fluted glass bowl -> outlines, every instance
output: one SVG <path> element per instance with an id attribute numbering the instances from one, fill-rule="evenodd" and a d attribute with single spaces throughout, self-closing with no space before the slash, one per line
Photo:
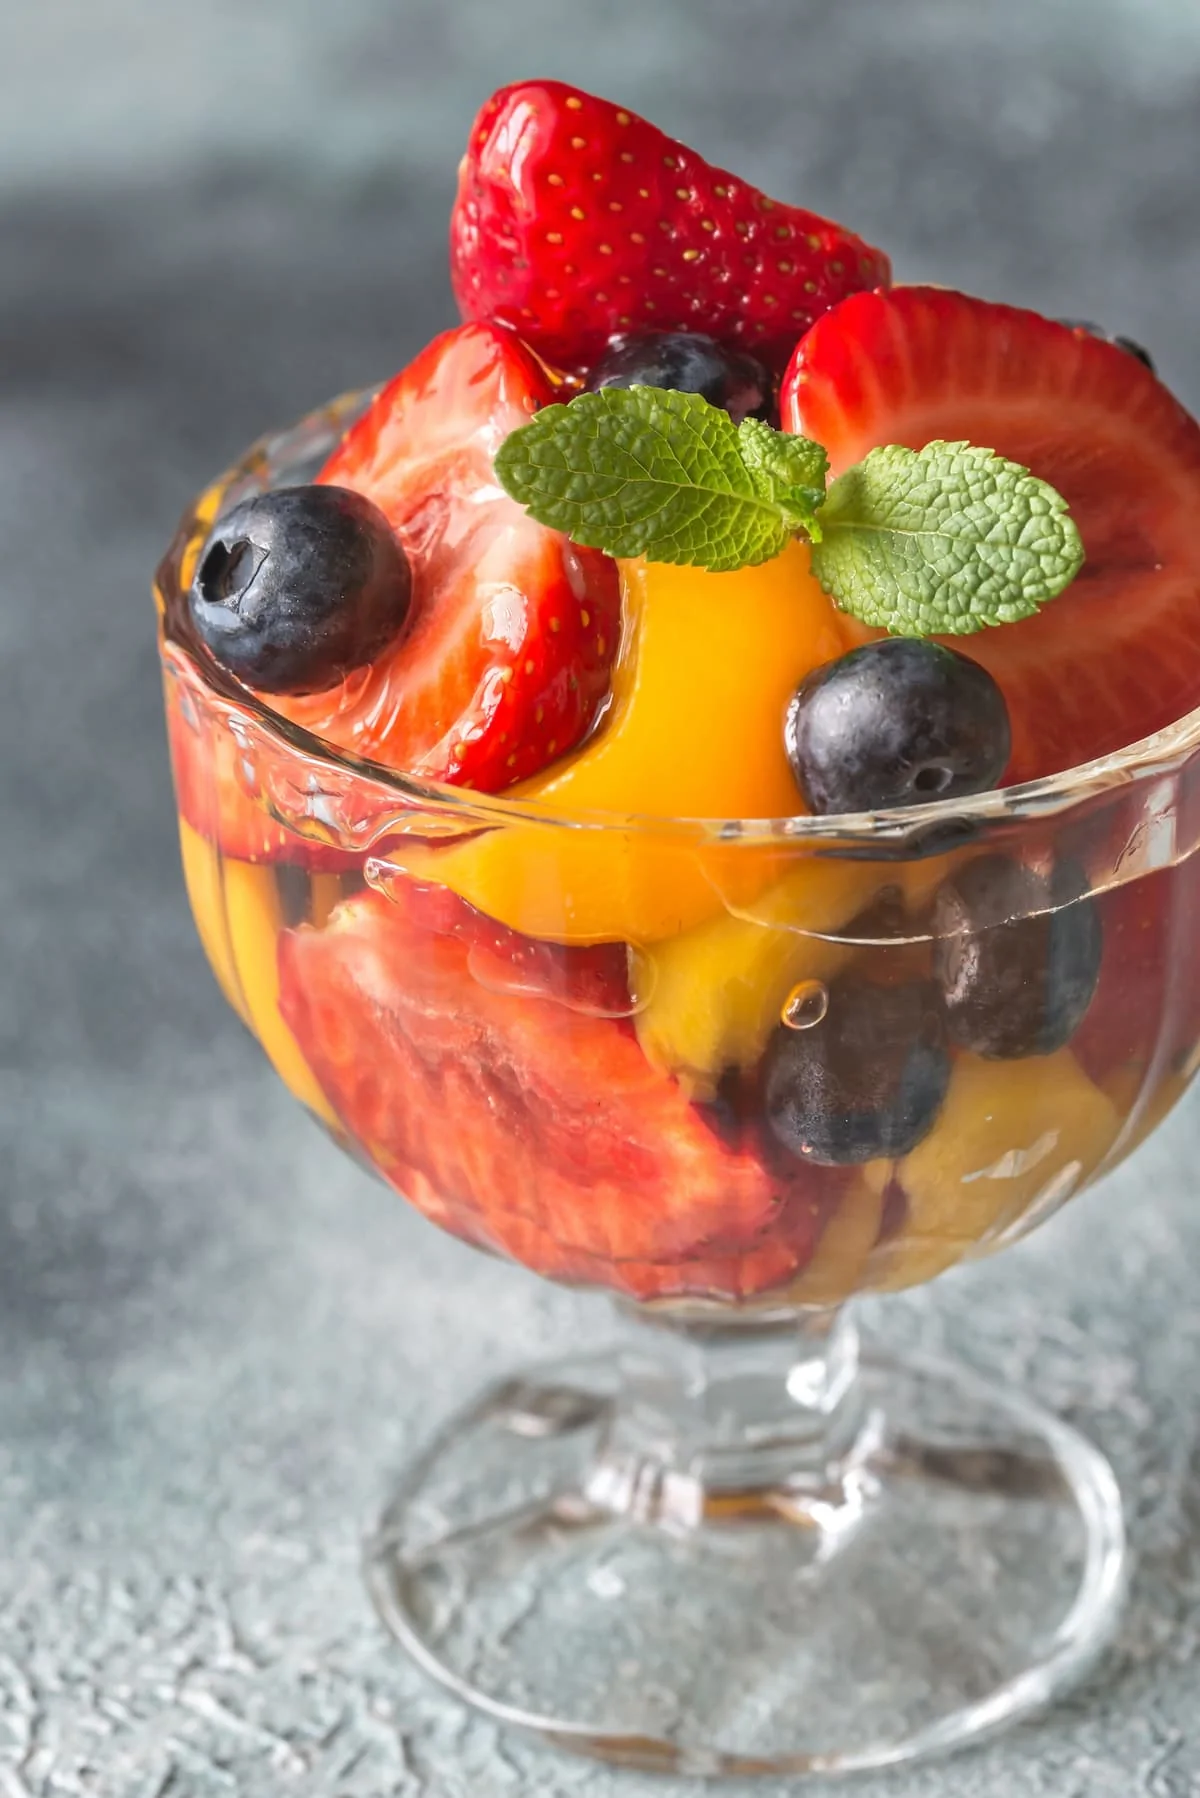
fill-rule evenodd
<path id="1" fill-rule="evenodd" d="M 698 1773 L 855 1770 L 959 1744 L 1046 1700 L 1091 1659 L 1111 1631 L 1122 1584 L 1123 1540 L 1116 1487 L 1099 1454 L 1021 1397 L 986 1389 L 955 1369 L 858 1357 L 846 1300 L 915 1284 L 1011 1243 L 1124 1158 L 1173 1105 L 1195 1072 L 1200 1025 L 1198 713 L 1108 759 L 1026 787 L 879 816 L 728 820 L 572 815 L 408 779 L 338 752 L 280 719 L 208 659 L 187 631 L 185 593 L 212 519 L 251 493 L 310 477 L 364 400 L 352 396 L 258 447 L 189 510 L 157 576 L 167 715 L 188 895 L 215 977 L 290 1089 L 342 1144 L 442 1228 L 557 1281 L 610 1289 L 632 1314 L 621 1350 L 505 1379 L 456 1423 L 394 1496 L 367 1559 L 380 1612 L 427 1668 L 481 1707 L 586 1753 Z M 945 997 L 995 964 L 984 1026 Z M 797 1086 L 820 1115 L 800 1145 L 788 1134 L 788 1095 Z M 879 1090 L 892 1121 L 882 1132 L 853 1094 Z"/>

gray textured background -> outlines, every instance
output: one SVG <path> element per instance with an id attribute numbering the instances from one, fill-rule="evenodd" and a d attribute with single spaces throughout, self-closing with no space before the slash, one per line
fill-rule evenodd
<path id="1" fill-rule="evenodd" d="M 358 1587 L 355 1540 L 404 1452 L 496 1363 L 607 1330 L 604 1305 L 553 1291 L 439 1238 L 340 1159 L 274 1083 L 218 997 L 193 939 L 176 866 L 146 580 L 186 497 L 250 437 L 342 388 L 387 374 L 447 318 L 443 225 L 468 117 L 493 84 L 525 72 L 573 75 L 638 107 L 771 189 L 840 215 L 893 250 L 898 270 L 1105 321 L 1146 341 L 1185 400 L 1200 404 L 1200 6 L 1177 0 L 506 0 L 0 0 L 0 1353 L 0 1792 L 7 1798 L 190 1798 L 310 1792 L 320 1798 L 629 1798 L 664 1788 L 558 1759 L 469 1719 L 428 1689 L 381 1638 Z M 1155 1798 L 1200 1794 L 1200 1321 L 1194 1169 L 1200 1114 L 1190 1102 L 1126 1173 L 1004 1259 L 872 1312 L 871 1324 L 1009 1372 L 1087 1427 L 1115 1458 L 1141 1559 L 1129 1621 L 1103 1677 L 1048 1720 L 957 1763 L 862 1785 L 863 1794 Z"/>

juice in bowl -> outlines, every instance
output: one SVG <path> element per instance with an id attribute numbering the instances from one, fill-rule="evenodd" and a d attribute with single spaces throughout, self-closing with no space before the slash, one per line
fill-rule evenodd
<path id="1" fill-rule="evenodd" d="M 1014 1241 L 1132 1151 L 1188 1086 L 1200 1043 L 1200 960 L 1194 929 L 1200 770 L 1200 429 L 1129 341 L 945 289 L 891 285 L 888 258 L 836 224 L 769 199 L 625 110 L 554 82 L 501 89 L 472 126 L 451 223 L 452 274 L 462 317 L 379 392 L 340 402 L 258 447 L 190 510 L 158 574 L 167 715 L 188 894 L 215 976 L 289 1088 L 344 1146 L 440 1227 L 552 1280 L 611 1291 L 625 1316 L 618 1348 L 507 1374 L 447 1428 L 395 1492 L 366 1555 L 382 1618 L 426 1669 L 488 1714 L 600 1759 L 693 1774 L 848 1773 L 964 1744 L 1045 1703 L 1093 1662 L 1117 1620 L 1125 1561 L 1119 1494 L 1101 1454 L 1030 1400 L 941 1361 L 858 1350 L 849 1301 L 918 1284 Z"/>

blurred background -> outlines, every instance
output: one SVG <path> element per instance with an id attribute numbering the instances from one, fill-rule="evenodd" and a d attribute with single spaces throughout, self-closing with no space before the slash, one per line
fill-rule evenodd
<path id="1" fill-rule="evenodd" d="M 640 1783 L 538 1760 L 437 1700 L 378 1639 L 355 1579 L 355 1536 L 396 1460 L 489 1366 L 606 1325 L 599 1302 L 550 1291 L 436 1236 L 338 1157 L 285 1096 L 221 1002 L 193 937 L 177 868 L 148 579 L 187 498 L 251 439 L 339 391 L 388 376 L 451 317 L 444 242 L 456 166 L 473 112 L 495 85 L 524 74 L 560 75 L 624 101 L 778 196 L 836 216 L 891 252 L 897 272 L 1093 321 L 1141 340 L 1185 403 L 1200 407 L 1200 7 L 1192 0 L 456 0 L 0 0 L 0 1356 L 0 1790 L 131 1795 L 277 1792 L 281 1770 L 339 1798 L 527 1790 L 599 1797 Z M 1136 1241 L 1099 1227 L 1109 1200 L 1090 1200 L 1013 1255 L 888 1308 L 886 1328 L 953 1345 L 1030 1383 L 1098 1433 L 1136 1488 L 1146 1574 L 1123 1648 L 1124 1686 L 955 1769 L 886 1782 L 889 1793 L 1200 1793 L 1195 1657 L 1200 1640 L 1194 1413 L 1176 1409 L 1196 1384 L 1186 1202 L 1198 1113 L 1189 1103 L 1138 1162 Z"/>

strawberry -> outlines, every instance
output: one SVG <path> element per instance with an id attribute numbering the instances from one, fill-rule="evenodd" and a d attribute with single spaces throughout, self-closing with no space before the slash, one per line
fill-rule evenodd
<path id="1" fill-rule="evenodd" d="M 914 287 L 853 296 L 820 319 L 797 347 L 780 391 L 783 428 L 813 436 L 826 446 L 835 476 L 880 444 L 969 439 L 1031 468 L 1066 496 L 1088 557 L 1073 585 L 1035 618 L 951 641 L 992 673 L 1006 696 L 1012 721 L 1013 751 L 1006 778 L 1010 783 L 1037 778 L 1107 754 L 1173 722 L 1200 701 L 1200 567 L 1196 555 L 1196 521 L 1200 514 L 1200 427 L 1140 360 L 1115 345 L 1029 312 L 940 289 Z"/>
<path id="2" fill-rule="evenodd" d="M 1070 1046 L 1090 1078 L 1103 1087 L 1121 1072 L 1140 1079 L 1154 1056 L 1163 1028 L 1172 953 L 1180 947 L 1172 942 L 1173 871 L 1162 870 L 1099 895 L 1097 900 L 1103 925 L 1104 952 L 1097 991 Z"/>
<path id="3" fill-rule="evenodd" d="M 612 335 L 631 328 L 700 331 L 754 354 L 779 373 L 799 335 L 826 309 L 855 290 L 889 282 L 888 258 L 841 227 L 802 209 L 777 203 L 735 176 L 717 168 L 633 113 L 557 81 L 521 83 L 501 89 L 485 104 L 474 122 L 460 172 L 450 234 L 452 282 L 463 318 L 507 321 L 549 360 L 578 371 L 597 359 Z"/>
<path id="4" fill-rule="evenodd" d="M 574 1009 L 570 995 L 589 983 L 579 970 L 590 957 L 593 979 L 612 979 L 602 960 L 611 950 L 554 949 L 559 971 L 554 998 L 500 990 L 473 977 L 471 913 L 426 891 L 404 894 L 398 885 L 395 895 L 367 892 L 342 904 L 325 927 L 291 929 L 279 941 L 280 1009 L 336 1113 L 382 1174 L 435 1222 L 471 1241 L 517 1258 L 547 1277 L 606 1285 L 639 1297 L 696 1292 L 736 1298 L 788 1281 L 811 1257 L 827 1202 L 840 1177 L 797 1165 L 775 1172 L 747 1148 L 724 1143 L 672 1080 L 649 1066 L 628 1024 Z"/>
<path id="5" fill-rule="evenodd" d="M 589 728 L 608 692 L 610 667 L 619 641 L 620 600 L 616 567 L 605 555 L 578 547 L 534 521 L 496 485 L 491 459 L 502 440 L 554 396 L 550 378 L 511 332 L 492 325 L 466 325 L 439 336 L 389 385 L 348 433 L 318 478 L 362 492 L 384 511 L 408 554 L 413 572 L 412 624 L 401 639 L 329 691 L 272 699 L 277 710 L 338 747 L 416 776 L 494 792 L 532 774 L 576 744 Z"/>
<path id="6" fill-rule="evenodd" d="M 458 939 L 467 948 L 469 972 L 478 983 L 498 991 L 553 999 L 580 1013 L 612 1018 L 629 1017 L 633 1009 L 629 988 L 628 951 L 624 942 L 601 943 L 585 948 L 571 948 L 522 934 L 481 912 L 448 887 L 415 881 L 403 875 L 381 874 L 372 877 L 413 931 Z"/>
<path id="7" fill-rule="evenodd" d="M 313 870 L 338 871 L 354 867 L 358 858 L 335 842 L 336 832 L 302 834 L 282 819 L 301 814 L 310 770 L 303 757 L 282 740 L 257 733 L 251 752 L 230 726 L 238 710 L 215 698 L 187 655 L 168 641 L 162 650 L 167 672 L 165 698 L 167 733 L 178 808 L 186 823 L 229 858 L 250 863 L 287 862 Z M 277 801 L 286 794 L 291 802 L 282 807 Z M 360 799 L 355 816 L 363 812 Z"/>
<path id="8" fill-rule="evenodd" d="M 1104 892 L 1097 899 L 1103 924 L 1104 952 L 1097 991 L 1070 1046 L 1088 1075 L 1106 1090 L 1123 1091 L 1126 1102 L 1153 1067 L 1155 1079 L 1178 1074 L 1192 1060 L 1200 1035 L 1200 945 L 1194 923 L 1200 894 L 1200 856 L 1192 856 L 1173 868 L 1161 869 Z"/>

